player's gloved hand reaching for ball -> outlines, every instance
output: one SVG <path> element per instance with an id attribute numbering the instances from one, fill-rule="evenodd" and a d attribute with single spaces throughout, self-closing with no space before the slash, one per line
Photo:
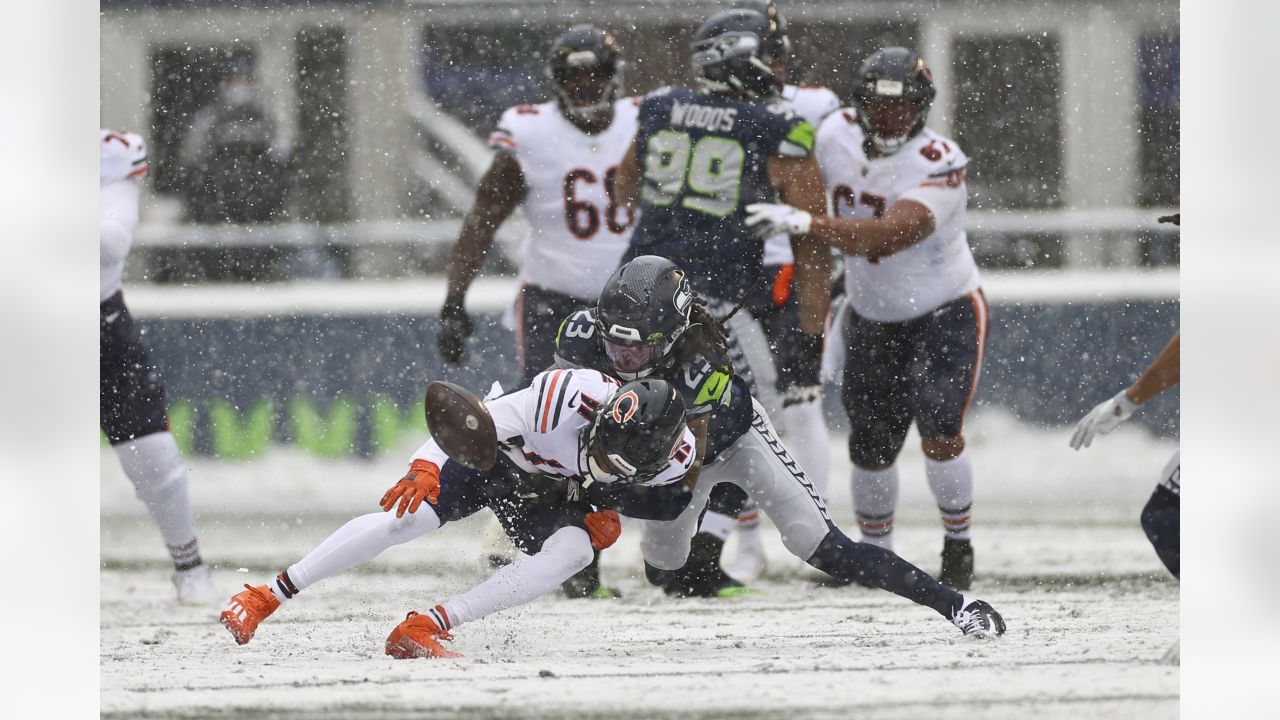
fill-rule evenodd
<path id="1" fill-rule="evenodd" d="M 450 296 L 446 300 L 441 312 L 440 323 L 437 338 L 437 345 L 440 355 L 447 363 L 458 364 L 465 360 L 467 353 L 465 342 L 474 332 L 474 325 L 465 310 L 462 299 Z"/>
<path id="2" fill-rule="evenodd" d="M 1078 423 L 1070 443 L 1071 448 L 1078 450 L 1082 447 L 1089 447 L 1095 435 L 1109 433 L 1132 415 L 1138 405 L 1128 398 L 1127 390 L 1119 393 L 1112 398 L 1097 405 Z"/>
<path id="3" fill-rule="evenodd" d="M 809 232 L 812 221 L 812 214 L 786 204 L 774 203 L 754 203 L 746 206 L 747 216 L 744 223 L 759 237 L 766 238 L 783 233 L 790 235 L 803 235 Z"/>
<path id="4" fill-rule="evenodd" d="M 423 459 L 415 459 L 406 475 L 395 485 L 386 492 L 381 500 L 380 505 L 384 511 L 390 511 L 398 502 L 397 517 L 403 517 L 406 511 L 410 513 L 416 512 L 424 498 L 434 505 L 440 493 L 439 469 L 435 464 Z"/>

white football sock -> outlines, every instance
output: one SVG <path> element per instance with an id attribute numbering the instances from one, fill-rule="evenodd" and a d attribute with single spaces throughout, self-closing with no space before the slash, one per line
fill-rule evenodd
<path id="1" fill-rule="evenodd" d="M 698 529 L 698 533 L 704 533 L 709 534 L 723 541 L 727 539 L 737 522 L 736 518 L 716 512 L 707 511 L 703 517 Z"/>
<path id="2" fill-rule="evenodd" d="M 970 539 L 970 533 L 974 487 L 974 474 L 970 455 L 966 447 L 957 457 L 944 461 L 936 461 L 925 457 L 926 475 L 938 505 L 946 536 L 953 539 Z"/>
<path id="3" fill-rule="evenodd" d="M 828 500 L 830 465 L 830 453 L 829 434 L 820 399 L 812 402 L 803 402 L 784 407 L 780 411 L 781 428 L 780 432 L 789 453 L 797 462 L 824 501 Z"/>
<path id="4" fill-rule="evenodd" d="M 396 517 L 395 511 L 371 513 L 354 518 L 335 531 L 304 557 L 286 570 L 294 588 L 280 588 L 281 582 L 268 583 L 273 593 L 283 600 L 319 581 L 367 562 L 388 548 L 420 537 L 439 528 L 440 521 L 432 506 L 425 500 L 415 513 L 407 513 L 401 518 Z"/>
<path id="5" fill-rule="evenodd" d="M 168 432 L 159 432 L 114 445 L 125 474 L 133 484 L 137 495 L 144 503 L 158 526 L 177 568 L 184 569 L 200 564 L 200 556 L 189 498 L 189 482 L 188 473 L 173 435 Z"/>
<path id="6" fill-rule="evenodd" d="M 563 527 L 551 535 L 543 544 L 541 550 L 522 561 L 500 568 L 488 579 L 464 593 L 441 604 L 428 613 L 444 630 L 485 617 L 493 613 L 530 602 L 557 589 L 562 583 L 590 564 L 594 556 L 589 536 L 586 531 L 576 527 Z"/>
<path id="7" fill-rule="evenodd" d="M 853 495 L 856 515 L 862 536 L 861 541 L 876 545 L 887 550 L 892 550 L 894 514 L 899 494 L 899 479 L 896 464 L 880 470 L 867 470 L 854 464 L 852 472 Z"/>

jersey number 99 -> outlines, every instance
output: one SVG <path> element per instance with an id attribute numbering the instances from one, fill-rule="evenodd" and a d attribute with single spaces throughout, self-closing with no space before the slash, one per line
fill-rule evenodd
<path id="1" fill-rule="evenodd" d="M 669 206 L 679 198 L 683 208 L 725 218 L 738 208 L 741 178 L 745 161 L 745 150 L 736 140 L 715 136 L 703 136 L 695 144 L 687 133 L 666 130 L 651 134 L 646 145 L 645 180 L 641 193 L 643 201 L 656 206 Z"/>

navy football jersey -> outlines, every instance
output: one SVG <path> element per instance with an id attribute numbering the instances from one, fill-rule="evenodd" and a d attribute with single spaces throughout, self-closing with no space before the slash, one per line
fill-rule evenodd
<path id="1" fill-rule="evenodd" d="M 813 153 L 814 129 L 779 100 L 752 102 L 670 86 L 647 95 L 640 106 L 636 144 L 637 160 L 641 171 L 640 188 L 641 214 L 623 262 L 645 253 L 670 258 L 689 274 L 694 285 L 710 296 L 735 302 L 763 270 L 763 244 L 744 224 L 747 204 L 780 201 L 768 175 L 767 161 L 771 156 L 805 157 Z"/>
<path id="2" fill-rule="evenodd" d="M 710 413 L 707 447 L 703 462 L 710 465 L 720 452 L 729 447 L 749 429 L 753 411 L 749 390 L 742 380 L 719 369 L 700 354 L 693 361 L 671 368 L 660 369 L 653 375 L 672 383 L 684 397 L 687 415 L 690 419 Z M 563 321 L 557 334 L 555 361 L 559 368 L 586 368 L 609 374 L 613 372 L 602 345 L 595 323 L 594 309 L 583 309 L 573 313 Z M 730 365 L 726 360 L 719 368 Z"/>

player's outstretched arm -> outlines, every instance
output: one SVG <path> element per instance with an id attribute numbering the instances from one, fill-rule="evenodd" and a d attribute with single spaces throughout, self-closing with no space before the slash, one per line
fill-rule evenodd
<path id="1" fill-rule="evenodd" d="M 1094 408 L 1078 424 L 1070 441 L 1071 448 L 1078 449 L 1090 446 L 1095 435 L 1108 433 L 1131 416 L 1135 409 L 1180 381 L 1180 333 L 1176 333 L 1170 341 L 1137 381 L 1127 388 Z"/>
<path id="2" fill-rule="evenodd" d="M 464 309 L 465 296 L 492 245 L 497 230 L 523 200 L 527 192 L 522 170 L 514 156 L 505 152 L 498 152 L 480 182 L 474 206 L 465 218 L 452 254 L 446 299 L 441 315 L 441 326 L 437 341 L 440 353 L 447 362 L 460 363 L 466 355 L 464 340 L 472 334 L 473 326 Z"/>
<path id="3" fill-rule="evenodd" d="M 745 222 L 763 235 L 786 232 L 794 236 L 802 235 L 840 250 L 847 255 L 884 257 L 898 252 L 930 236 L 935 230 L 936 222 L 932 212 L 922 203 L 907 199 L 894 204 L 882 217 L 865 219 L 840 218 L 817 215 L 789 205 L 758 203 L 747 206 L 748 216 Z"/>
<path id="4" fill-rule="evenodd" d="M 796 289 L 801 311 L 801 329 L 805 335 L 817 337 L 822 335 L 830 300 L 831 255 L 826 246 L 818 243 L 811 237 L 802 234 L 793 236 L 792 244 L 796 270 Z M 825 216 L 827 212 L 826 195 L 818 163 L 813 155 L 802 158 L 774 157 L 769 160 L 769 174 L 783 201 L 796 209 L 813 217 Z M 821 345 L 817 344 L 819 355 Z"/>

